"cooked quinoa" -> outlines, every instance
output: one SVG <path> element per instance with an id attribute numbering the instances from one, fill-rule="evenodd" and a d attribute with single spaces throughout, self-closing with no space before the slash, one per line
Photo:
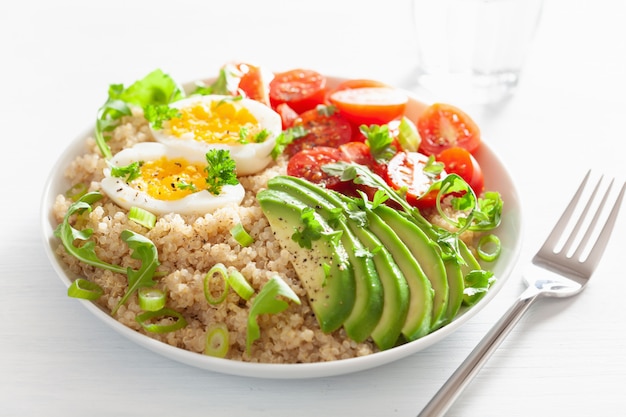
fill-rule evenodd
<path id="1" fill-rule="evenodd" d="M 182 313 L 188 323 L 186 327 L 169 333 L 159 334 L 145 331 L 134 318 L 141 313 L 136 293 L 117 311 L 115 318 L 125 325 L 150 337 L 179 348 L 199 353 L 204 353 L 207 327 L 215 323 L 224 323 L 228 327 L 230 348 L 225 358 L 240 361 L 274 363 L 302 363 L 328 361 L 367 355 L 378 350 L 372 342 L 356 343 L 348 338 L 342 328 L 328 335 L 322 332 L 308 303 L 306 294 L 289 262 L 289 255 L 274 238 L 268 223 L 254 196 L 265 187 L 269 178 L 285 173 L 286 161 L 280 158 L 260 174 L 239 178 L 247 193 L 241 205 L 226 206 L 204 216 L 171 214 L 158 217 L 155 227 L 149 230 L 128 219 L 126 210 L 116 205 L 103 193 L 103 198 L 93 205 L 93 211 L 79 220 L 81 229 L 92 228 L 98 257 L 108 263 L 139 268 L 139 261 L 132 258 L 130 248 L 121 238 L 122 231 L 128 229 L 146 236 L 157 248 L 160 265 L 157 271 L 163 273 L 155 285 L 167 293 L 167 307 Z M 281 313 L 260 315 L 258 320 L 262 336 L 251 345 L 250 355 L 246 351 L 247 314 L 252 300 L 244 301 L 232 289 L 223 303 L 213 306 L 206 301 L 203 289 L 203 277 L 217 262 L 240 271 L 257 292 L 272 277 L 278 275 L 291 287 L 301 300 L 301 305 L 289 302 L 289 308 Z M 60 241 L 55 251 L 72 272 L 101 286 L 105 293 L 95 302 L 110 313 L 126 291 L 127 276 L 84 264 L 68 254 Z M 101 191 L 100 185 L 106 165 L 93 138 L 86 138 L 86 152 L 74 160 L 64 173 L 70 184 L 86 183 L 90 191 Z M 136 108 L 113 132 L 109 145 L 114 154 L 139 142 L 155 141 L 141 110 Z M 229 233 L 239 222 L 254 239 L 254 243 L 243 248 Z M 53 209 L 56 220 L 60 223 L 72 202 L 63 195 L 57 195 Z"/>

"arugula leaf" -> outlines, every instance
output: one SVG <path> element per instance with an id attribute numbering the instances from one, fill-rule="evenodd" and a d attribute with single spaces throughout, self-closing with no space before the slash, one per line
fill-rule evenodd
<path id="1" fill-rule="evenodd" d="M 275 159 L 284 152 L 285 148 L 294 141 L 307 135 L 308 132 L 303 126 L 299 125 L 298 126 L 294 126 L 283 131 L 281 133 L 276 139 L 275 145 L 271 153 L 272 158 Z"/>
<path id="2" fill-rule="evenodd" d="M 110 137 L 106 135 L 118 126 L 121 118 L 132 114 L 130 106 L 138 106 L 144 109 L 149 105 L 155 105 L 168 104 L 185 97 L 184 92 L 170 76 L 158 69 L 153 71 L 127 88 L 124 88 L 123 84 L 110 84 L 108 91 L 108 99 L 98 111 L 96 120 L 95 137 L 96 142 L 103 156 L 109 160 L 112 156 L 111 151 L 107 143 Z"/>
<path id="3" fill-rule="evenodd" d="M 223 186 L 228 185 L 235 185 L 239 184 L 236 172 L 236 163 L 230 156 L 230 151 L 225 149 L 211 149 L 206 154 L 207 167 L 204 168 L 207 173 L 206 182 L 208 191 L 215 195 L 219 195 Z"/>
<path id="4" fill-rule="evenodd" d="M 262 314 L 275 314 L 286 310 L 289 306 L 288 302 L 278 297 L 284 297 L 300 306 L 300 299 L 284 280 L 277 276 L 274 276 L 266 283 L 252 302 L 248 316 L 247 327 L 246 350 L 249 355 L 252 344 L 260 337 L 260 329 L 257 321 L 257 317 Z"/>
<path id="5" fill-rule="evenodd" d="M 300 245 L 300 247 L 311 249 L 312 247 L 312 241 L 317 240 L 322 236 L 323 231 L 323 227 L 315 217 L 315 209 L 307 207 L 302 210 L 301 219 L 304 226 L 303 230 L 296 230 L 292 236 L 292 239 Z"/>
<path id="6" fill-rule="evenodd" d="M 121 234 L 122 240 L 127 243 L 132 251 L 131 258 L 142 261 L 140 269 L 134 270 L 129 267 L 126 271 L 128 282 L 128 286 L 126 291 L 113 310 L 111 314 L 115 315 L 120 306 L 124 304 L 132 294 L 140 288 L 153 286 L 157 283 L 153 280 L 156 269 L 159 265 L 157 249 L 154 243 L 144 236 L 129 230 L 124 230 Z"/>
<path id="7" fill-rule="evenodd" d="M 229 95 L 235 90 L 239 83 L 239 78 L 237 70 L 232 65 L 227 65 L 220 69 L 219 74 L 215 81 L 209 85 L 197 85 L 193 93 L 193 94 L 204 95 Z"/>
<path id="8" fill-rule="evenodd" d="M 158 129 L 162 129 L 163 122 L 164 122 L 176 117 L 180 117 L 181 113 L 178 109 L 169 107 L 167 104 L 160 104 L 156 105 L 152 104 L 148 104 L 144 109 L 144 116 L 153 128 Z"/>
<path id="9" fill-rule="evenodd" d="M 125 303 L 130 295 L 139 288 L 155 285 L 153 278 L 159 264 L 157 250 L 153 242 L 141 235 L 129 230 L 124 230 L 121 235 L 123 239 L 133 251 L 130 257 L 143 261 L 140 269 L 135 271 L 131 268 L 127 268 L 102 261 L 95 253 L 95 242 L 87 241 L 93 234 L 93 229 L 76 230 L 70 225 L 69 220 L 72 215 L 92 210 L 92 204 L 100 200 L 103 196 L 98 192 L 92 192 L 86 194 L 70 206 L 63 220 L 54 231 L 54 235 L 61 239 L 66 251 L 79 260 L 87 264 L 114 272 L 127 275 L 128 279 L 128 289 L 111 313 L 113 315 L 117 312 L 118 308 Z M 74 246 L 74 240 L 81 240 L 86 242 L 81 246 Z"/>
<path id="10" fill-rule="evenodd" d="M 70 219 L 72 215 L 92 210 L 92 204 L 101 199 L 103 195 L 98 192 L 92 192 L 84 195 L 71 205 L 65 215 L 63 220 L 54 231 L 54 235 L 60 239 L 65 249 L 68 253 L 84 263 L 118 273 L 124 274 L 127 272 L 125 268 L 102 261 L 95 253 L 95 243 L 87 240 L 93 235 L 93 229 L 84 229 L 80 231 L 71 226 Z M 75 240 L 85 241 L 82 246 L 74 246 Z"/>

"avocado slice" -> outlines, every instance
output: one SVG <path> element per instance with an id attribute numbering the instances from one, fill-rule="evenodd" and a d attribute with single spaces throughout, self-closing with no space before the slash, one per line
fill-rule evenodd
<path id="1" fill-rule="evenodd" d="M 329 333 L 340 328 L 352 311 L 356 299 L 354 274 L 348 255 L 335 230 L 320 216 L 313 211 L 313 217 L 322 228 L 320 237 L 310 241 L 310 248 L 302 246 L 292 238 L 295 232 L 303 232 L 305 228 L 303 221 L 303 214 L 308 207 L 288 194 L 279 191 L 266 189 L 259 192 L 257 198 L 277 240 L 291 255 L 291 261 L 307 293 L 310 304 L 322 331 Z"/>
<path id="2" fill-rule="evenodd" d="M 371 209 L 365 208 L 370 230 L 374 233 L 391 253 L 395 262 L 399 267 L 408 283 L 410 294 L 410 300 L 407 318 L 401 332 L 408 341 L 415 340 L 429 333 L 431 328 L 434 292 L 430 282 L 417 261 L 405 244 L 398 236 L 394 230 L 390 227 L 376 214 Z"/>
<path id="3" fill-rule="evenodd" d="M 337 206 L 325 199 L 322 193 L 317 193 L 305 185 L 302 185 L 302 180 L 291 177 L 278 176 L 268 181 L 268 187 L 273 190 L 279 190 L 287 193 L 309 206 L 314 208 L 325 220 L 332 224 L 336 224 L 337 229 L 342 231 L 341 240 L 348 254 L 354 272 L 356 291 L 356 299 L 352 311 L 343 324 L 346 333 L 353 341 L 362 342 L 368 338 L 380 319 L 383 311 L 383 289 L 374 262 L 370 253 L 356 237 L 347 224 L 344 216 L 337 216 Z"/>
<path id="4" fill-rule="evenodd" d="M 370 335 L 378 347 L 382 350 L 394 347 L 398 341 L 408 314 L 409 299 L 410 295 L 408 284 L 402 272 L 395 262 L 391 253 L 375 235 L 361 225 L 354 221 L 348 221 L 349 226 L 365 246 L 372 252 L 375 265 L 382 283 L 384 303 L 383 313 L 379 322 Z"/>
<path id="5" fill-rule="evenodd" d="M 388 349 L 396 345 L 401 334 L 408 314 L 410 293 L 407 282 L 400 269 L 394 261 L 391 253 L 374 234 L 348 214 L 346 220 L 348 227 L 365 248 L 370 252 L 383 289 L 383 310 L 381 318 L 371 333 L 372 338 L 378 347 L 382 350 Z M 315 193 L 318 197 L 317 201 L 324 200 L 342 209 L 347 214 L 347 207 L 339 194 L 322 188 L 303 179 L 292 177 L 283 177 L 284 179 L 297 183 Z M 268 186 L 272 188 L 274 183 L 281 181 L 278 176 L 269 181 Z"/>
<path id="6" fill-rule="evenodd" d="M 420 227 L 390 207 L 383 205 L 379 205 L 373 211 L 387 224 L 396 232 L 400 240 L 404 242 L 419 264 L 422 268 L 434 291 L 432 320 L 431 323 L 431 330 L 438 328 L 445 321 L 449 296 L 449 287 L 446 270 L 436 242 L 429 238 Z"/>

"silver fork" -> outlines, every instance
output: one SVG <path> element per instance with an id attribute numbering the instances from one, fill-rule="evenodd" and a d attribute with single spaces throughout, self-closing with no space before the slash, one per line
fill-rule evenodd
<path id="1" fill-rule="evenodd" d="M 527 288 L 499 321 L 494 326 L 440 389 L 417 417 L 435 417 L 443 415 L 529 308 L 536 300 L 546 297 L 568 297 L 579 293 L 585 287 L 602 256 L 616 220 L 626 187 L 625 182 L 593 246 L 585 258 L 587 247 L 596 229 L 614 181 L 612 180 L 588 225 L 585 233 L 579 241 L 577 238 L 592 206 L 602 180 L 600 178 L 565 242 L 559 250 L 559 244 L 573 218 L 590 175 L 589 171 L 571 201 L 545 242 L 533 258 L 528 268 L 524 273 Z"/>

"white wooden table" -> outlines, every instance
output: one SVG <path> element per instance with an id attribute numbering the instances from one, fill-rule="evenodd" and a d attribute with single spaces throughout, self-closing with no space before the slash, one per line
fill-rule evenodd
<path id="1" fill-rule="evenodd" d="M 408 87 L 415 66 L 407 1 L 381 2 L 372 0 L 299 2 L 238 0 L 229 2 L 112 0 L 105 2 L 27 0 L 0 4 L 0 96 L 2 211 L 0 222 L 0 415 L 7 416 L 144 416 L 295 416 L 343 415 L 360 416 L 415 416 L 521 291 L 521 276 L 518 268 L 492 302 L 451 337 L 415 355 L 383 367 L 340 377 L 290 381 L 253 379 L 218 374 L 189 367 L 154 354 L 118 335 L 65 295 L 66 290 L 45 257 L 39 229 L 39 199 L 47 173 L 68 142 L 90 126 L 111 82 L 131 82 L 159 66 L 181 81 L 214 74 L 222 63 L 235 59 L 262 63 L 281 69 L 301 66 L 340 76 L 373 78 Z M 490 146 L 505 160 L 520 192 L 525 218 L 524 243 L 520 264 L 530 258 L 588 168 L 598 168 L 624 179 L 626 93 L 625 2 L 610 0 L 547 0 L 542 21 L 517 95 L 497 112 L 473 114 Z M 609 248 L 590 286 L 578 298 L 543 302 L 533 308 L 449 412 L 448 416 L 584 416 L 621 414 L 626 407 L 626 330 L 624 251 L 626 244 L 626 211 L 622 213 Z"/>

